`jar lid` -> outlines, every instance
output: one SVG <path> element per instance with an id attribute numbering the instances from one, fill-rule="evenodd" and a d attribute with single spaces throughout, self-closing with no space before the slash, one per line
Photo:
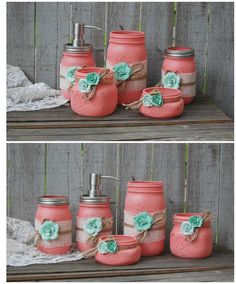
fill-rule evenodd
<path id="1" fill-rule="evenodd" d="M 164 55 L 176 57 L 183 57 L 181 58 L 188 57 L 194 57 L 195 54 L 194 49 L 187 47 L 170 47 L 164 50 Z"/>
<path id="2" fill-rule="evenodd" d="M 93 48 L 92 45 L 88 44 L 78 46 L 74 46 L 70 43 L 68 43 L 64 45 L 64 50 L 65 52 L 74 53 L 87 53 L 92 52 Z"/>
<path id="3" fill-rule="evenodd" d="M 81 203 L 90 204 L 104 204 L 109 202 L 109 197 L 104 195 L 100 196 L 90 197 L 92 196 L 87 195 L 83 195 L 80 197 L 80 201 Z"/>
<path id="4" fill-rule="evenodd" d="M 53 196 L 54 195 L 49 196 L 45 195 L 46 196 L 41 196 L 38 198 L 38 202 L 39 204 L 48 205 L 64 205 L 69 204 L 68 198 L 65 196 L 55 196 L 57 195 Z"/>

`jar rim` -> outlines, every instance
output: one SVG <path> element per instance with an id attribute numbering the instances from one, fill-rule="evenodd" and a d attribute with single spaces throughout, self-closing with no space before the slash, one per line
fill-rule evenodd
<path id="1" fill-rule="evenodd" d="M 100 73 L 104 70 L 108 69 L 109 68 L 97 67 L 93 66 L 95 67 L 84 67 L 76 71 L 76 73 L 75 77 L 83 77 L 87 75 L 88 73 L 97 72 L 95 73 Z M 108 75 L 113 76 L 114 76 L 114 72 L 113 71 L 109 69 Z"/>
<path id="2" fill-rule="evenodd" d="M 192 216 L 202 216 L 203 212 L 201 213 L 197 212 L 199 213 L 192 213 L 188 212 L 186 213 L 175 213 L 173 217 L 173 221 L 174 223 L 177 222 L 181 222 L 186 221 Z M 208 221 L 209 223 L 211 222 L 209 221 Z"/>
<path id="3" fill-rule="evenodd" d="M 181 94 L 180 90 L 172 88 L 158 87 L 150 87 L 148 88 L 144 88 L 142 97 L 143 96 L 150 93 L 150 92 L 155 91 L 159 91 L 161 94 L 163 98 L 164 102 L 167 101 L 169 102 L 173 100 L 174 101 L 176 101 L 176 99 L 181 99 Z"/>
<path id="4" fill-rule="evenodd" d="M 111 31 L 110 33 L 110 37 L 119 38 L 129 39 L 130 38 L 144 38 L 145 34 L 145 33 L 140 31 L 126 30 L 114 30 L 116 31 Z"/>
<path id="5" fill-rule="evenodd" d="M 61 205 L 65 205 L 69 204 L 69 201 L 67 197 L 66 196 L 56 195 L 43 195 L 38 198 L 38 203 L 44 205 L 50 205 L 54 206 Z"/>
<path id="6" fill-rule="evenodd" d="M 154 188 L 159 190 L 163 190 L 163 182 L 161 181 L 129 181 L 128 184 L 128 188 L 149 188 L 154 189 Z"/>
<path id="7" fill-rule="evenodd" d="M 179 46 L 175 47 L 169 47 L 164 50 L 164 55 L 168 56 L 179 57 L 193 57 L 195 56 L 195 52 L 193 48 L 189 47 L 186 47 Z"/>
<path id="8" fill-rule="evenodd" d="M 98 239 L 102 241 L 103 241 L 107 239 L 108 238 L 114 239 L 117 242 L 118 246 L 124 246 L 122 247 L 133 245 L 138 245 L 138 241 L 136 237 L 132 236 L 124 235 L 111 235 L 109 236 L 105 235 L 107 236 L 102 236 Z"/>

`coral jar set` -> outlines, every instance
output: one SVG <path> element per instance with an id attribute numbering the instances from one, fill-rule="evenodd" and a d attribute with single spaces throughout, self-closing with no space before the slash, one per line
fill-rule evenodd
<path id="1" fill-rule="evenodd" d="M 75 39 L 83 37 L 83 32 L 80 27 L 79 32 L 75 33 L 75 37 L 73 45 L 69 44 L 65 45 L 63 56 L 60 65 L 60 87 L 65 98 L 71 101 L 71 107 L 74 112 L 83 116 L 106 116 L 112 114 L 116 109 L 118 105 L 122 105 L 128 109 L 138 109 L 141 114 L 149 117 L 162 119 L 167 118 L 173 118 L 181 115 L 184 110 L 184 104 L 190 103 L 194 98 L 196 91 L 196 65 L 194 57 L 194 49 L 185 47 L 170 47 L 165 50 L 161 74 L 161 81 L 151 88 L 147 88 L 147 53 L 145 41 L 145 32 L 123 30 L 110 32 L 105 68 L 97 67 L 92 52 L 92 46 L 83 42 L 80 45 Z"/>
<path id="2" fill-rule="evenodd" d="M 92 173 L 90 176 L 90 189 L 87 194 L 81 196 L 76 221 L 76 240 L 77 248 L 85 258 L 94 256 L 97 261 L 104 264 L 113 265 L 129 265 L 138 262 L 142 256 L 151 256 L 163 254 L 164 249 L 166 226 L 166 206 L 164 196 L 163 182 L 157 181 L 136 181 L 128 182 L 127 195 L 126 194 L 124 213 L 124 235 L 113 235 L 113 218 L 110 206 L 110 201 L 108 196 L 102 194 L 100 185 L 102 178 L 109 178 L 117 180 L 113 177 Z M 35 242 L 38 249 L 44 253 L 53 254 L 64 254 L 70 252 L 72 240 L 72 218 L 69 208 L 68 198 L 61 196 L 41 196 L 39 201 L 35 219 Z M 211 216 L 209 212 L 201 213 L 178 213 L 173 216 L 173 227 L 170 234 L 170 250 L 172 254 L 178 257 L 189 258 L 201 258 L 211 256 L 212 248 L 212 241 Z"/>

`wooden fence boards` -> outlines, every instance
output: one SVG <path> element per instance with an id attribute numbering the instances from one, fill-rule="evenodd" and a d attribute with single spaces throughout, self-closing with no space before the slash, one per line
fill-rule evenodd
<path id="1" fill-rule="evenodd" d="M 35 66 L 34 53 L 35 49 L 34 44 L 34 31 L 35 27 L 34 22 L 35 7 L 36 3 L 20 3 L 8 2 L 7 5 L 7 63 L 11 65 L 18 66 L 23 69 L 28 78 L 33 81 L 35 80 L 34 74 L 35 72 Z"/>
<path id="2" fill-rule="evenodd" d="M 208 77 L 207 94 L 211 96 L 219 107 L 231 117 L 233 117 L 234 111 L 234 64 L 233 66 L 234 58 L 234 3 L 231 2 L 226 5 L 223 3 L 211 3 L 212 6 L 211 11 L 210 22 L 208 66 Z"/>

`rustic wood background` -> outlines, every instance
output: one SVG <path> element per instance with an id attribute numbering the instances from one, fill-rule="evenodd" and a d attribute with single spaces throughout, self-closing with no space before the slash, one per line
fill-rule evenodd
<path id="1" fill-rule="evenodd" d="M 58 67 L 64 44 L 71 40 L 72 22 L 76 21 L 101 27 L 103 32 L 87 30 L 85 39 L 93 44 L 96 61 L 98 66 L 103 66 L 107 47 L 109 32 L 116 29 L 121 25 L 126 29 L 141 30 L 146 33 L 146 41 L 149 59 L 148 72 L 148 85 L 151 86 L 159 80 L 162 61 L 162 51 L 174 42 L 178 45 L 186 45 L 194 48 L 196 52 L 197 67 L 198 71 L 197 80 L 198 95 L 209 95 L 221 109 L 232 118 L 234 113 L 234 66 L 234 3 L 205 3 L 198 2 L 168 3 L 112 2 L 103 3 L 93 2 L 39 3 L 34 2 L 28 3 L 7 3 L 7 60 L 8 64 L 20 66 L 31 80 L 35 82 L 44 82 L 57 89 L 59 85 Z"/>
<path id="2" fill-rule="evenodd" d="M 175 144 L 171 143 L 161 144 L 152 143 L 139 144 L 135 143 L 129 144 L 92 143 L 84 144 L 79 143 L 57 144 L 52 143 L 48 144 L 7 144 L 8 186 L 7 194 L 8 206 L 8 216 L 28 220 L 33 224 L 38 196 L 45 194 L 61 194 L 69 196 L 71 210 L 73 214 L 74 225 L 77 210 L 79 197 L 82 192 L 86 193 L 88 189 L 89 172 L 94 172 L 117 176 L 122 183 L 116 185 L 113 181 L 108 180 L 103 183 L 103 192 L 109 195 L 115 203 L 111 205 L 113 213 L 117 213 L 118 219 L 118 231 L 122 234 L 123 212 L 127 183 L 133 177 L 138 180 L 162 180 L 164 184 L 165 196 L 167 204 L 167 244 L 172 222 L 172 217 L 175 212 L 199 212 L 207 209 L 211 211 L 213 216 L 214 241 L 231 249 L 234 247 L 234 194 L 233 167 L 234 153 L 233 144 Z"/>

